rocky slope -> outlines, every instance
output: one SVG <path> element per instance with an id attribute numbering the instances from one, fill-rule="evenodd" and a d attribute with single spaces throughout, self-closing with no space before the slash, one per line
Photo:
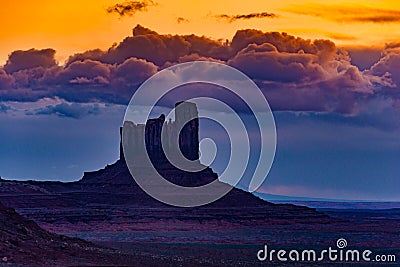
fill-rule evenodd
<path id="1" fill-rule="evenodd" d="M 288 247 L 312 247 L 324 249 L 328 246 L 334 246 L 337 239 L 342 236 L 350 242 L 352 247 L 367 247 L 383 253 L 397 253 L 399 245 L 400 221 L 382 218 L 364 219 L 352 219 L 351 214 L 332 218 L 316 210 L 302 206 L 274 204 L 262 200 L 251 194 L 235 188 L 221 199 L 205 206 L 193 208 L 179 208 L 166 205 L 155 200 L 142 191 L 134 181 L 123 161 L 119 161 L 101 170 L 85 174 L 81 180 L 73 183 L 47 182 L 20 182 L 0 180 L 0 200 L 7 205 L 15 207 L 18 212 L 38 223 L 40 227 L 53 232 L 83 239 L 117 248 L 131 255 L 115 257 L 115 251 L 103 250 L 83 241 L 50 234 L 42 230 L 32 221 L 28 221 L 29 225 L 33 224 L 36 234 L 30 238 L 32 231 L 28 231 L 12 228 L 15 212 L 9 210 L 11 217 L 2 217 L 0 229 L 15 229 L 1 232 L 4 249 L 0 246 L 0 252 L 9 251 L 0 257 L 19 260 L 14 262 L 29 262 L 59 265 L 123 265 L 134 266 L 145 257 L 146 265 L 150 259 L 153 266 L 221 266 L 231 265 L 257 266 L 258 262 L 255 253 L 264 244 Z M 213 171 L 209 170 L 204 175 L 204 179 L 209 179 L 208 175 L 214 177 Z M 56 264 L 55 259 L 60 259 L 70 264 Z M 17 236 L 17 242 L 5 240 L 13 240 L 12 236 Z M 35 254 L 30 254 L 31 248 L 38 244 L 33 250 Z M 14 251 L 19 251 L 16 257 Z M 8 238 L 4 233 L 9 233 Z"/>
<path id="2" fill-rule="evenodd" d="M 105 262 L 112 263 L 106 256 L 116 259 L 115 251 L 97 246 L 89 242 L 80 239 L 72 238 L 51 233 L 39 227 L 34 221 L 27 219 L 15 212 L 14 209 L 6 207 L 0 203 L 0 262 L 10 264 L 39 265 L 52 265 L 87 264 L 99 262 Z"/>
<path id="3" fill-rule="evenodd" d="M 52 233 L 45 230 L 38 226 L 35 222 L 20 215 L 12 208 L 7 207 L 0 203 L 0 266 L 101 266 L 177 266 L 178 264 L 182 266 L 190 266 L 190 263 L 186 264 L 182 264 L 173 259 L 166 259 L 155 256 L 143 255 L 136 253 L 121 253 L 119 250 L 103 247 L 81 239 L 69 237 Z"/>

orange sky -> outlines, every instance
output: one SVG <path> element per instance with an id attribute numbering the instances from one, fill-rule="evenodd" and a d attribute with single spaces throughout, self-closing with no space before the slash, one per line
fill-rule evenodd
<path id="1" fill-rule="evenodd" d="M 156 5 L 149 6 L 145 12 L 138 12 L 132 16 L 120 17 L 116 14 L 107 14 L 106 8 L 122 1 L 104 0 L 73 0 L 63 1 L 43 0 L 39 1 L 22 0 L 3 2 L 0 12 L 0 22 L 2 26 L 0 33 L 0 64 L 4 64 L 9 53 L 18 49 L 41 48 L 53 48 L 57 50 L 57 58 L 62 64 L 69 54 L 95 48 L 107 48 L 131 34 L 131 30 L 137 23 L 161 33 L 195 34 L 208 36 L 216 39 L 223 38 L 231 39 L 237 29 L 254 28 L 266 31 L 283 31 L 306 38 L 329 38 L 341 45 L 357 45 L 382 46 L 386 43 L 400 41 L 400 1 L 377 0 L 349 1 L 341 2 L 328 0 L 324 1 L 280 0 L 281 1 L 203 0 L 188 1 L 182 0 L 156 0 Z M 255 13 L 265 12 L 277 14 L 276 18 L 258 18 L 247 20 L 238 20 L 231 22 L 215 17 L 220 14 L 235 15 Z M 184 18 L 183 23 L 176 22 L 179 17 Z"/>

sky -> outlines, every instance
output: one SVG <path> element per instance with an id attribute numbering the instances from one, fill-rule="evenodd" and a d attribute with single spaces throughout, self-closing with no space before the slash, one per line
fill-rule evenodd
<path id="1" fill-rule="evenodd" d="M 107 49 L 114 43 L 131 34 L 131 28 L 138 23 L 163 34 L 194 34 L 223 40 L 231 38 L 238 29 L 254 28 L 264 31 L 282 31 L 305 38 L 328 38 L 334 40 L 337 44 L 349 46 L 372 46 L 381 47 L 388 43 L 396 42 L 400 36 L 399 23 L 400 19 L 400 2 L 394 0 L 390 1 L 365 0 L 359 1 L 311 1 L 307 0 L 257 1 L 224 0 L 214 1 L 209 0 L 197 1 L 168 0 L 146 1 L 144 7 L 125 12 L 123 16 L 116 12 L 107 13 L 107 9 L 121 3 L 113 0 L 59 1 L 42 0 L 42 1 L 25 0 L 21 1 L 8 1 L 2 4 L 0 12 L 0 22 L 3 26 L 0 35 L 0 63 L 4 63 L 11 52 L 18 49 L 41 48 L 53 48 L 57 51 L 56 58 L 62 64 L 71 54 L 95 48 Z M 261 18 L 247 19 L 239 15 L 259 14 L 266 13 L 272 15 Z"/>
<path id="2" fill-rule="evenodd" d="M 373 200 L 400 200 L 398 190 L 400 183 L 400 118 L 400 3 L 396 1 L 269 1 L 155 1 L 71 1 L 11 1 L 4 3 L 0 12 L 0 22 L 3 26 L 0 37 L 0 177 L 23 180 L 27 179 L 72 181 L 80 179 L 84 172 L 102 168 L 118 159 L 119 127 L 122 123 L 126 105 L 138 86 L 156 72 L 174 64 L 195 60 L 211 60 L 232 66 L 244 72 L 259 86 L 274 112 L 278 142 L 275 161 L 267 180 L 258 191 L 262 193 L 323 198 Z M 216 91 L 215 95 L 224 99 L 224 94 Z"/>

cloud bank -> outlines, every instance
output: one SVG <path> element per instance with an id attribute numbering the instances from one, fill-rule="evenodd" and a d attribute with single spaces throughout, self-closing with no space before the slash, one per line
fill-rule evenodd
<path id="1" fill-rule="evenodd" d="M 106 50 L 95 49 L 70 56 L 65 65 L 57 64 L 54 58 L 55 51 L 51 49 L 18 51 L 11 53 L 7 62 L 0 70 L 0 96 L 3 101 L 35 101 L 47 97 L 64 99 L 71 102 L 88 103 L 98 102 L 120 104 L 127 104 L 134 91 L 141 83 L 159 70 L 177 63 L 195 60 L 211 60 L 235 67 L 242 71 L 255 81 L 261 88 L 274 110 L 336 112 L 346 114 L 355 114 L 369 99 L 382 98 L 393 101 L 393 106 L 398 105 L 400 97 L 399 91 L 400 83 L 400 51 L 395 44 L 391 44 L 372 62 L 360 62 L 365 68 L 360 68 L 354 65 L 349 53 L 328 40 L 309 40 L 282 33 L 253 30 L 239 30 L 231 40 L 223 43 L 203 36 L 189 35 L 162 35 L 139 25 L 133 29 L 132 35 Z"/>

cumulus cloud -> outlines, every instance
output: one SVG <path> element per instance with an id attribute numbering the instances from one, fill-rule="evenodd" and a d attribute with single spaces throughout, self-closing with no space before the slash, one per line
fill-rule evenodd
<path id="1" fill-rule="evenodd" d="M 97 84 L 96 80 L 97 81 L 102 81 L 101 83 L 107 84 L 111 74 L 111 70 L 109 65 L 101 63 L 101 62 L 88 59 L 83 61 L 76 61 L 69 65 L 58 74 L 57 82 L 61 82 L 65 84 L 72 83 L 76 83 L 80 80 L 85 81 L 83 80 L 89 81 L 83 83 L 90 83 Z"/>
<path id="2" fill-rule="evenodd" d="M 275 110 L 324 111 L 331 111 L 343 113 L 353 113 L 357 111 L 357 107 L 359 99 L 368 98 L 372 93 L 373 85 L 367 74 L 362 72 L 350 62 L 350 58 L 346 52 L 339 49 L 329 40 L 318 40 L 312 41 L 277 33 L 263 34 L 258 31 L 243 31 L 237 33 L 231 45 L 238 49 L 243 48 L 227 63 L 241 70 L 257 81 L 270 101 L 271 105 Z M 247 43 L 247 47 L 241 48 Z"/>
<path id="3" fill-rule="evenodd" d="M 298 14 L 313 16 L 331 20 L 338 22 L 355 23 L 400 23 L 400 10 L 392 9 L 387 9 L 370 7 L 359 5 L 332 5 L 310 4 L 305 5 L 293 5 L 292 7 L 287 9 L 287 11 Z"/>
<path id="4" fill-rule="evenodd" d="M 368 73 L 373 76 L 384 77 L 385 75 L 389 75 L 394 84 L 392 85 L 396 87 L 396 88 L 400 88 L 400 51 L 391 51 L 389 50 L 379 61 L 370 68 L 367 72 Z M 390 90 L 394 93 L 400 94 L 399 90 Z"/>
<path id="5" fill-rule="evenodd" d="M 157 72 L 157 66 L 142 59 L 133 58 L 129 58 L 121 64 L 116 67 L 115 76 L 123 80 L 122 82 L 128 85 L 133 85 L 137 86 L 143 82 L 149 77 Z"/>
<path id="6" fill-rule="evenodd" d="M 115 13 L 119 15 L 120 16 L 132 16 L 136 14 L 138 12 L 142 12 L 147 11 L 148 6 L 153 6 L 157 4 L 150 0 L 146 0 L 148 1 L 128 1 L 120 3 L 114 5 L 109 7 L 106 9 L 107 13 Z"/>
<path id="7" fill-rule="evenodd" d="M 205 37 L 201 37 L 193 35 L 161 35 L 138 24 L 133 30 L 132 36 L 126 38 L 120 43 L 112 47 L 106 51 L 97 50 L 93 50 L 71 56 L 68 61 L 67 65 L 79 60 L 90 59 L 99 61 L 104 63 L 115 64 L 120 64 L 132 57 L 148 61 L 158 66 L 162 66 L 167 62 L 175 62 L 181 57 L 189 54 L 196 53 L 208 57 L 225 60 L 229 58 L 229 47 L 219 42 Z"/>
<path id="8" fill-rule="evenodd" d="M 55 75 L 51 81 L 52 85 L 62 85 L 58 93 L 59 96 L 69 101 L 76 101 L 80 102 L 93 101 L 99 101 L 123 104 L 127 103 L 135 89 L 144 81 L 152 75 L 156 73 L 158 69 L 156 65 L 143 59 L 139 59 L 132 57 L 119 64 L 109 64 L 95 60 L 87 59 L 80 61 L 75 61 L 68 65 Z"/>
<path id="9" fill-rule="evenodd" d="M 243 14 L 233 15 L 221 14 L 214 16 L 218 19 L 221 19 L 226 20 L 231 23 L 232 22 L 239 20 L 247 20 L 257 18 L 276 18 L 279 16 L 275 14 L 267 12 L 260 12 L 262 13 L 257 13 Z"/>
<path id="10" fill-rule="evenodd" d="M 34 101 L 46 97 L 59 97 L 67 101 L 84 103 L 97 102 L 127 104 L 134 91 L 141 83 L 159 70 L 178 63 L 196 60 L 208 60 L 230 65 L 243 71 L 259 85 L 275 110 L 328 111 L 333 111 L 347 114 L 357 112 L 361 103 L 376 95 L 399 99 L 400 73 L 400 53 L 395 44 L 388 45 L 379 59 L 376 51 L 364 51 L 359 54 L 353 50 L 346 51 L 337 47 L 334 43 L 328 40 L 309 40 L 282 33 L 253 30 L 239 30 L 231 41 L 213 40 L 204 36 L 188 35 L 163 35 L 139 25 L 133 29 L 132 35 L 104 51 L 96 49 L 72 55 L 64 66 L 57 65 L 54 59 L 54 50 L 39 50 L 17 51 L 11 54 L 4 68 L 0 68 L 0 96 L 3 101 Z M 360 55 L 374 54 L 373 60 L 366 62 L 360 61 Z"/>
<path id="11" fill-rule="evenodd" d="M 34 101 L 46 97 L 60 97 L 70 101 L 84 102 L 95 101 L 118 103 L 126 104 L 135 89 L 146 79 L 157 72 L 158 67 L 152 63 L 142 59 L 130 58 L 120 64 L 110 64 L 90 59 L 76 60 L 64 66 L 55 66 L 47 68 L 41 67 L 36 67 L 29 69 L 25 69 L 9 74 L 0 68 L 0 98 L 4 101 Z"/>
<path id="12" fill-rule="evenodd" d="M 0 68 L 0 90 L 10 88 L 14 82 L 14 80 L 13 76 L 10 75 L 4 71 L 5 70 Z"/>
<path id="13" fill-rule="evenodd" d="M 304 53 L 317 54 L 321 59 L 321 61 L 328 60 L 335 55 L 336 51 L 336 46 L 332 41 L 326 40 L 317 40 L 313 41 L 306 39 L 299 38 L 285 33 L 271 32 L 264 33 L 264 32 L 257 30 L 248 30 L 239 30 L 235 35 L 232 40 L 231 47 L 233 50 L 234 54 L 245 48 L 250 44 L 262 45 L 266 43 L 275 46 L 279 52 L 297 53 L 303 51 Z"/>
<path id="14" fill-rule="evenodd" d="M 21 70 L 30 69 L 37 67 L 49 68 L 54 66 L 57 64 L 54 56 L 56 51 L 53 49 L 45 49 L 41 50 L 32 49 L 25 51 L 20 50 L 12 52 L 7 61 L 3 69 L 8 73 L 13 73 Z"/>
<path id="15" fill-rule="evenodd" d="M 159 35 L 139 25 L 133 31 L 133 36 L 125 38 L 120 44 L 103 52 L 91 51 L 76 55 L 70 58 L 68 64 L 79 59 L 91 59 L 111 64 L 115 63 L 120 64 L 132 57 L 147 60 L 159 66 L 163 65 L 166 61 L 172 61 L 188 53 L 190 45 L 182 36 L 174 35 Z"/>
<path id="16" fill-rule="evenodd" d="M 297 82 L 302 83 L 320 80 L 326 75 L 326 72 L 319 62 L 319 58 L 314 54 L 307 54 L 303 52 L 297 53 L 279 52 L 276 47 L 269 43 L 265 43 L 260 45 L 251 44 L 242 50 L 234 57 L 228 61 L 229 64 L 243 71 L 255 79 L 262 80 L 285 82 Z"/>

